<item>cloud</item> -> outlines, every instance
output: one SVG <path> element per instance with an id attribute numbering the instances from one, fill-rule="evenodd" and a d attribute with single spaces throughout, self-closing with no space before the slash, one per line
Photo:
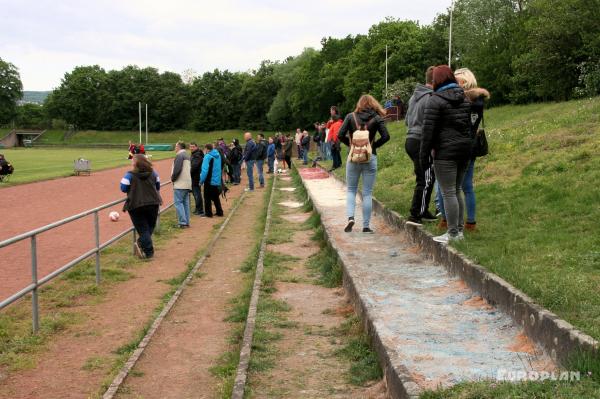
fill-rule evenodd
<path id="1" fill-rule="evenodd" d="M 320 48 L 321 37 L 343 37 L 367 32 L 370 26 L 389 16 L 429 23 L 437 13 L 446 10 L 451 0 L 424 0 L 420 2 L 383 0 L 368 2 L 353 0 L 306 0 L 295 2 L 268 0 L 243 1 L 239 0 L 220 0 L 216 2 L 201 0 L 99 0 L 82 2 L 73 0 L 52 1 L 46 0 L 0 0 L 4 15 L 11 15 L 0 26 L 0 57 L 14 63 L 20 70 L 25 90 L 43 90 L 58 86 L 63 75 L 78 65 L 99 64 L 107 70 L 133 64 L 180 72 L 190 67 L 201 73 L 216 68 L 235 71 L 256 68 L 263 59 L 281 60 L 291 55 L 297 55 L 306 47 Z"/>

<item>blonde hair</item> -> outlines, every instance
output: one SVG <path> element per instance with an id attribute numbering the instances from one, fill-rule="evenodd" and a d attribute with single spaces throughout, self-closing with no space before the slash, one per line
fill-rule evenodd
<path id="1" fill-rule="evenodd" d="M 368 109 L 371 109 L 378 113 L 381 116 L 385 116 L 386 112 L 376 99 L 372 96 L 368 94 L 363 94 L 359 99 L 355 108 L 354 112 L 359 112 L 364 111 Z"/>
<path id="2" fill-rule="evenodd" d="M 455 71 L 454 74 L 457 80 L 461 80 L 463 83 L 461 86 L 466 90 L 473 89 L 478 87 L 477 81 L 472 71 L 467 68 L 460 68 Z"/>

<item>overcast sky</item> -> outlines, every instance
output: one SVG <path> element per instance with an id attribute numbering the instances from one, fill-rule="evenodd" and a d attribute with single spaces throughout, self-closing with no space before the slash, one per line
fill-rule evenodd
<path id="1" fill-rule="evenodd" d="M 416 20 L 423 24 L 430 24 L 437 13 L 444 11 L 452 0 L 380 0 L 301 0 L 297 1 L 259 0 L 250 1 L 232 0 L 83 0 L 0 0 L 2 19 L 0 26 L 0 58 L 15 64 L 19 69 L 25 90 L 49 90 L 59 85 L 64 73 L 72 70 L 75 66 L 97 64 L 106 69 L 119 69 L 126 65 L 151 66 L 179 73 L 190 68 L 200 73 L 218 68 L 234 71 L 245 71 L 257 67 L 262 59 L 281 60 L 291 55 L 297 55 L 306 47 L 320 48 L 320 40 L 324 37 L 343 37 L 367 32 L 370 26 L 388 17 Z"/>

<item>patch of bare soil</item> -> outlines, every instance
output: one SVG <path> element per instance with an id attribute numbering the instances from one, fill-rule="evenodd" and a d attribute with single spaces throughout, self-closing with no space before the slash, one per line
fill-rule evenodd
<path id="1" fill-rule="evenodd" d="M 214 224 L 221 222 L 222 218 L 204 219 L 193 217 L 191 228 L 183 231 L 166 245 L 165 249 L 156 251 L 154 258 L 140 267 L 128 271 L 134 274 L 134 278 L 110 287 L 100 303 L 91 303 L 71 308 L 68 310 L 82 316 L 85 320 L 52 337 L 46 350 L 40 354 L 36 365 L 31 369 L 8 374 L 0 386 L 0 398 L 20 399 L 25 398 L 78 398 L 95 397 L 118 355 L 114 354 L 116 350 L 134 339 L 151 317 L 155 308 L 160 304 L 162 296 L 172 288 L 163 281 L 171 279 L 187 269 L 187 264 L 209 239 Z M 232 188 L 229 202 L 222 203 L 226 214 L 233 203 L 232 199 L 240 195 L 241 185 Z M 205 308 L 204 303 L 196 303 L 200 309 Z"/>
<path id="2" fill-rule="evenodd" d="M 194 284 L 186 288 L 172 311 L 165 319 L 117 396 L 127 398 L 215 398 L 219 390 L 218 381 L 209 371 L 221 354 L 227 351 L 231 324 L 225 321 L 230 300 L 238 295 L 242 287 L 243 276 L 239 269 L 254 247 L 257 239 L 253 233 L 256 221 L 262 209 L 263 195 L 256 193 L 247 198 L 237 214 L 232 219 L 215 245 L 211 257 L 207 259 L 200 269 L 202 277 L 194 280 Z"/>
<path id="3" fill-rule="evenodd" d="M 353 311 L 341 288 L 328 288 L 318 285 L 310 270 L 306 266 L 307 257 L 319 250 L 318 244 L 310 239 L 312 231 L 299 231 L 294 234 L 293 242 L 270 246 L 269 250 L 299 257 L 302 261 L 294 262 L 287 273 L 301 277 L 298 283 L 278 281 L 273 297 L 286 302 L 292 310 L 285 317 L 293 327 L 274 329 L 283 336 L 275 344 L 278 355 L 273 368 L 267 371 L 254 373 L 250 378 L 253 398 L 341 398 L 380 399 L 387 398 L 384 381 L 377 381 L 366 387 L 353 386 L 348 381 L 347 371 L 349 367 L 347 361 L 336 355 L 335 351 L 342 347 L 342 341 L 333 330 L 340 326 Z M 289 213 L 285 216 L 292 217 L 294 213 Z"/>

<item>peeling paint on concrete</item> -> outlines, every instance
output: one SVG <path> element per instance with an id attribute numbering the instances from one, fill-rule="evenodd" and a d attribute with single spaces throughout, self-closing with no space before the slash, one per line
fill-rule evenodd
<path id="1" fill-rule="evenodd" d="M 403 235 L 390 228 L 381 217 L 372 217 L 372 225 L 377 234 L 365 235 L 360 232 L 344 233 L 345 217 L 345 187 L 333 178 L 320 175 L 309 168 L 300 171 L 314 205 L 321 215 L 321 219 L 342 260 L 380 340 L 390 358 L 391 364 L 403 366 L 408 372 L 408 377 L 421 389 L 452 385 L 458 382 L 497 378 L 499 370 L 522 371 L 553 371 L 557 366 L 544 351 L 530 342 L 523 343 L 522 329 L 512 319 L 477 296 L 458 278 L 450 276 L 444 267 L 421 256 L 420 250 Z M 360 206 L 357 206 L 356 224 L 361 224 Z"/>

